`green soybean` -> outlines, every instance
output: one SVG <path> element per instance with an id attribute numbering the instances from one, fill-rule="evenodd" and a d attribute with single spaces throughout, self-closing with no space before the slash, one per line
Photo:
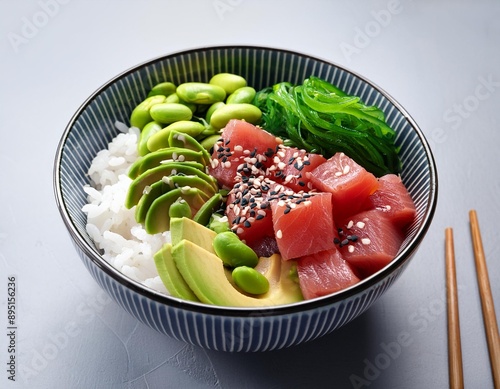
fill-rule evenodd
<path id="1" fill-rule="evenodd" d="M 181 100 L 183 100 L 188 103 L 201 104 L 212 104 L 220 101 L 224 101 L 226 97 L 226 93 L 224 89 L 217 85 L 213 85 L 205 83 L 197 82 L 189 82 L 181 84 L 177 87 L 176 92 Z"/>
<path id="2" fill-rule="evenodd" d="M 223 232 L 230 232 L 230 226 L 226 216 L 222 215 L 218 213 L 213 213 L 210 218 L 209 224 L 209 228 L 218 234 L 222 233 Z"/>
<path id="3" fill-rule="evenodd" d="M 170 135 L 172 131 L 190 135 L 193 138 L 200 134 L 206 128 L 202 123 L 186 120 L 179 120 L 169 125 L 157 132 L 150 136 L 147 142 L 147 146 L 148 150 L 153 151 L 170 146 Z"/>
<path id="4" fill-rule="evenodd" d="M 148 97 L 158 95 L 162 95 L 167 97 L 172 94 L 175 93 L 176 87 L 176 85 L 170 82 L 161 82 L 163 83 L 156 84 L 150 91 L 148 95 Z"/>
<path id="5" fill-rule="evenodd" d="M 159 103 L 161 104 L 156 104 L 151 107 L 150 112 L 151 117 L 156 121 L 163 124 L 168 124 L 183 120 L 187 121 L 191 120 L 192 116 L 192 112 L 189 107 L 185 105 L 177 103 Z"/>
<path id="6" fill-rule="evenodd" d="M 235 284 L 245 292 L 254 295 L 258 295 L 263 294 L 268 292 L 270 287 L 269 282 L 265 276 L 253 268 L 245 266 L 240 266 L 235 268 L 232 272 L 232 277 Z"/>
<path id="7" fill-rule="evenodd" d="M 228 95 L 232 93 L 238 89 L 247 85 L 247 81 L 241 76 L 235 74 L 229 73 L 220 73 L 215 75 L 210 79 L 209 83 L 215 85 L 222 87 Z"/>
<path id="8" fill-rule="evenodd" d="M 239 239 L 239 238 L 234 232 L 226 231 L 227 232 L 222 232 L 216 235 L 213 241 L 213 247 L 218 257 L 221 258 L 225 265 L 230 267 L 247 266 L 253 267 L 257 265 L 258 261 L 258 256 L 252 249 Z"/>
<path id="9" fill-rule="evenodd" d="M 212 115 L 215 111 L 216 110 L 226 105 L 225 104 L 225 103 L 221 101 L 213 104 L 209 107 L 206 113 L 205 119 L 209 124 Z"/>
<path id="10" fill-rule="evenodd" d="M 148 97 L 135 107 L 131 114 L 130 119 L 130 125 L 138 128 L 142 130 L 145 125 L 153 120 L 153 119 L 150 113 L 152 107 L 165 101 L 167 97 L 161 95 L 154 96 Z"/>
<path id="11" fill-rule="evenodd" d="M 247 86 L 240 88 L 235 91 L 228 96 L 226 100 L 226 104 L 232 104 L 251 103 L 254 99 L 256 94 L 256 90 L 254 88 Z"/>
<path id="12" fill-rule="evenodd" d="M 161 124 L 155 121 L 152 121 L 145 125 L 140 134 L 138 145 L 138 153 L 140 156 L 144 156 L 150 152 L 147 146 L 147 143 L 150 137 L 156 133 L 162 130 Z"/>
<path id="13" fill-rule="evenodd" d="M 177 93 L 173 93 L 166 97 L 165 103 L 179 103 L 180 101 L 180 99 Z"/>
<path id="14" fill-rule="evenodd" d="M 258 124 L 261 120 L 262 114 L 261 110 L 257 107 L 251 104 L 245 103 L 239 104 L 226 104 L 225 106 L 215 110 L 211 117 L 210 125 L 217 129 L 220 129 L 226 126 L 227 123 L 232 119 L 237 119 L 244 120 L 250 123 L 254 124 Z"/>
<path id="15" fill-rule="evenodd" d="M 172 218 L 180 218 L 184 217 L 191 218 L 192 214 L 192 213 L 191 209 L 189 205 L 184 199 L 180 198 L 170 205 L 169 210 L 169 217 Z"/>
<path id="16" fill-rule="evenodd" d="M 220 139 L 220 135 L 218 134 L 213 134 L 215 135 L 210 135 L 203 139 L 200 143 L 203 148 L 208 151 L 210 151 L 216 142 Z"/>

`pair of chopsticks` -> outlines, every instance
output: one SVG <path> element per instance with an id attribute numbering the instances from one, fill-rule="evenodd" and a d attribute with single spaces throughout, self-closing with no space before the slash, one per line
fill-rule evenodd
<path id="1" fill-rule="evenodd" d="M 485 329 L 489 352 L 493 381 L 496 389 L 500 389 L 500 341 L 493 300 L 479 225 L 477 215 L 475 210 L 470 210 L 469 215 L 474 255 Z M 445 233 L 445 251 L 446 269 L 448 332 L 449 369 L 450 379 L 450 388 L 462 388 L 464 387 L 458 306 L 458 301 L 453 234 L 452 228 L 446 228 Z"/>

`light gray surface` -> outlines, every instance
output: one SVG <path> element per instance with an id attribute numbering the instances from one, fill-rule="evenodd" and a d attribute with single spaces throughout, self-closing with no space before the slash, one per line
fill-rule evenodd
<path id="1" fill-rule="evenodd" d="M 500 240 L 498 235 L 500 176 L 498 172 L 500 136 L 500 4 L 496 1 L 376 1 L 370 2 L 334 1 L 261 1 L 239 0 L 173 1 L 82 1 L 74 0 L 4 1 L 0 1 L 0 164 L 0 202 L 3 206 L 0 220 L 0 388 L 277 388 L 296 387 L 443 388 L 448 387 L 444 258 L 444 228 L 452 225 L 455 233 L 465 382 L 467 388 L 492 388 L 492 383 L 469 233 L 468 209 L 478 209 L 494 299 L 500 312 Z M 136 64 L 164 54 L 194 47 L 219 44 L 249 44 L 274 46 L 303 52 L 342 64 L 370 78 L 399 101 L 417 121 L 433 146 L 440 176 L 439 202 L 433 225 L 412 263 L 392 288 L 368 312 L 335 333 L 299 347 L 262 354 L 235 355 L 202 350 L 161 335 L 137 322 L 101 292 L 78 258 L 56 208 L 52 188 L 52 168 L 55 149 L 67 122 L 87 96 L 110 78 Z M 9 382 L 5 366 L 8 359 L 7 275 L 17 279 L 16 382 Z"/>

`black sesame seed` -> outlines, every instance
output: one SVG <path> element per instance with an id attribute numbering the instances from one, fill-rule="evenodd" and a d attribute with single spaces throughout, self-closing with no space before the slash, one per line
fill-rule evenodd
<path id="1" fill-rule="evenodd" d="M 356 242 L 358 240 L 358 236 L 356 235 L 350 235 L 346 237 L 348 238 L 347 239 L 351 241 L 352 242 Z"/>
<path id="2" fill-rule="evenodd" d="M 336 237 L 335 237 L 333 241 L 335 243 L 333 244 L 337 244 L 341 243 L 340 239 Z"/>
<path id="3" fill-rule="evenodd" d="M 247 220 L 245 220 L 244 225 L 243 223 L 244 227 L 249 228 L 251 227 L 251 223 Z"/>
<path id="4" fill-rule="evenodd" d="M 298 181 L 298 184 L 303 187 L 304 185 L 305 187 L 306 183 L 302 181 Z"/>
<path id="5" fill-rule="evenodd" d="M 264 218 L 264 215 L 259 214 L 256 216 L 256 220 L 260 220 Z"/>
<path id="6" fill-rule="evenodd" d="M 310 165 L 310 161 L 309 161 L 305 160 L 307 161 L 303 161 L 303 165 Z"/>

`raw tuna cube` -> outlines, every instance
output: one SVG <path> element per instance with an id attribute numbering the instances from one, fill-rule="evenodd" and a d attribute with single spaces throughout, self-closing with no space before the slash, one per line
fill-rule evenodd
<path id="1" fill-rule="evenodd" d="M 271 203 L 273 225 L 277 243 L 280 253 L 284 260 L 297 258 L 333 248 L 334 228 L 334 223 L 332 218 L 331 193 L 299 194 L 289 191 Z"/>
<path id="2" fill-rule="evenodd" d="M 224 129 L 221 135 L 221 140 L 215 143 L 213 151 L 211 163 L 209 167 L 209 173 L 216 178 L 219 184 L 223 187 L 229 189 L 234 185 L 236 176 L 238 169 L 242 175 L 255 175 L 264 174 L 266 169 L 272 164 L 272 159 L 277 147 L 282 141 L 278 138 L 262 129 L 242 120 L 231 120 Z"/>
<path id="3" fill-rule="evenodd" d="M 368 209 L 377 209 L 385 213 L 388 218 L 398 227 L 404 229 L 412 223 L 415 218 L 416 210 L 414 203 L 410 195 L 399 176 L 392 174 L 388 174 L 379 178 L 379 188 L 371 195 L 369 197 L 366 205 Z"/>
<path id="4" fill-rule="evenodd" d="M 343 257 L 348 263 L 354 267 L 359 275 L 364 278 L 380 270 L 393 260 L 399 250 L 404 238 L 404 233 L 391 222 L 384 212 L 376 209 L 362 212 L 345 220 L 343 223 L 338 224 L 339 238 L 335 240 Z"/>
<path id="5" fill-rule="evenodd" d="M 360 211 L 370 195 L 378 188 L 378 181 L 376 177 L 343 153 L 339 152 L 311 172 L 306 174 L 310 177 L 313 187 L 323 192 L 328 192 L 332 194 L 333 214 L 334 219 L 337 220 L 353 215 Z"/>
<path id="6" fill-rule="evenodd" d="M 267 175 L 272 179 L 289 187 L 297 192 L 302 191 L 309 191 L 311 188 L 310 179 L 306 173 L 310 172 L 320 165 L 327 161 L 322 155 L 309 153 L 304 150 L 292 147 L 288 147 L 280 145 L 276 154 L 273 158 L 273 164 L 267 169 Z"/>
<path id="7" fill-rule="evenodd" d="M 335 248 L 300 258 L 297 262 L 297 268 L 300 286 L 305 299 L 309 299 L 333 293 L 346 288 L 359 282 L 360 280 L 355 274 L 349 263 L 344 260 L 336 247 Z"/>

